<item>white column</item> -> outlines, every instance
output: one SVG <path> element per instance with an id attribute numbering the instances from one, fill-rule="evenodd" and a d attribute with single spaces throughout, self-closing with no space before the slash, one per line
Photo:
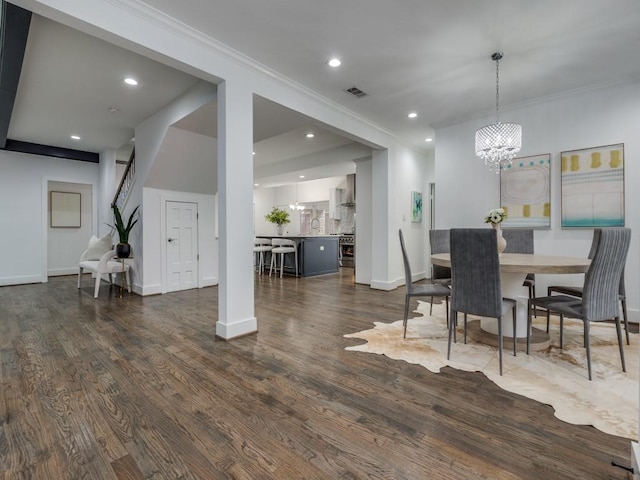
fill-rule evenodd
<path id="1" fill-rule="evenodd" d="M 116 150 L 112 149 L 105 149 L 99 153 L 99 168 L 100 174 L 99 179 L 98 192 L 93 192 L 94 202 L 95 202 L 94 211 L 97 211 L 97 229 L 94 233 L 98 236 L 102 236 L 112 229 L 106 223 L 113 224 L 111 205 L 117 187 L 116 182 Z"/>
<path id="2" fill-rule="evenodd" d="M 393 219 L 396 210 L 395 191 L 395 179 L 393 153 L 389 150 L 374 150 L 372 157 L 372 189 L 373 193 L 372 206 L 372 229 L 371 288 L 383 290 L 391 290 L 396 288 L 395 279 L 391 278 L 390 252 L 396 252 L 394 241 L 399 245 L 397 226 L 398 222 Z"/>
<path id="3" fill-rule="evenodd" d="M 228 80 L 218 86 L 218 159 L 219 275 L 218 316 L 216 335 L 224 339 L 229 339 L 257 331 L 257 321 L 254 310 L 254 282 L 252 266 L 253 231 L 252 223 L 253 215 L 253 160 L 252 155 L 253 133 L 253 99 L 251 90 L 240 82 Z"/>

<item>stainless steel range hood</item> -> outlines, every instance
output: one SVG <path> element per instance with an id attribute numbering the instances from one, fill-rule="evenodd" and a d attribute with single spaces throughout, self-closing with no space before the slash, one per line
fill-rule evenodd
<path id="1" fill-rule="evenodd" d="M 346 177 L 346 188 L 342 200 L 341 205 L 348 206 L 355 206 L 355 180 L 356 174 L 348 174 Z"/>

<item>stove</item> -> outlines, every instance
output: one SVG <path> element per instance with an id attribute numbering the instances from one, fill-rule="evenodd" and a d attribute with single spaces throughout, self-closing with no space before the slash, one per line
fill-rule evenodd
<path id="1" fill-rule="evenodd" d="M 339 240 L 339 265 L 343 267 L 355 267 L 355 234 L 341 234 Z"/>

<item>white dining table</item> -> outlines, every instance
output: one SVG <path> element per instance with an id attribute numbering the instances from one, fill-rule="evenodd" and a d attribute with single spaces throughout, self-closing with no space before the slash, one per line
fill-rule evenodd
<path id="1" fill-rule="evenodd" d="M 585 273 L 589 266 L 590 260 L 586 258 L 563 256 L 530 254 L 502 253 L 499 258 L 502 288 L 502 296 L 516 300 L 517 338 L 525 338 L 527 330 L 528 295 L 523 283 L 528 273 L 539 274 L 572 274 Z M 450 253 L 431 254 L 431 262 L 436 265 L 451 268 Z M 495 319 L 481 318 L 480 327 L 483 331 L 497 335 L 497 323 Z M 511 319 L 511 312 L 503 323 L 503 336 L 513 338 L 513 329 Z"/>

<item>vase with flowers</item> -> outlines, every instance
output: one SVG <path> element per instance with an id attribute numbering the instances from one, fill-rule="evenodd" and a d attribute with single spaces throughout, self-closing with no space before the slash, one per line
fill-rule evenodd
<path id="1" fill-rule="evenodd" d="M 498 252 L 500 256 L 506 248 L 506 241 L 502 235 L 501 224 L 507 217 L 506 209 L 502 208 L 497 208 L 489 211 L 485 217 L 484 222 L 486 223 L 490 223 L 492 227 L 496 230 L 497 236 L 497 240 Z"/>

